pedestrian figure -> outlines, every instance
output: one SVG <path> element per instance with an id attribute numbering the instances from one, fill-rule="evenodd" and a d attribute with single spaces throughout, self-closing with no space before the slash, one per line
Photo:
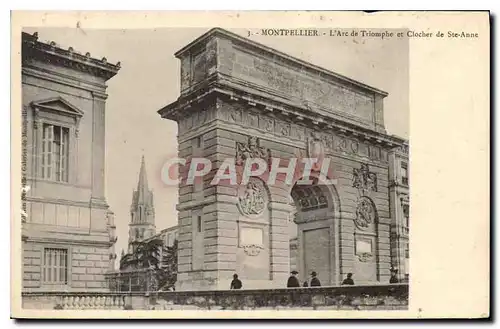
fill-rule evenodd
<path id="1" fill-rule="evenodd" d="M 352 273 L 348 273 L 346 279 L 343 280 L 342 285 L 354 285 L 354 282 L 352 278 L 353 274 Z"/>
<path id="2" fill-rule="evenodd" d="M 391 275 L 389 283 L 392 284 L 399 283 L 399 281 L 397 277 L 398 270 L 394 268 L 392 268 L 391 271 Z"/>
<path id="3" fill-rule="evenodd" d="M 299 273 L 295 270 L 291 272 L 291 276 L 288 279 L 287 284 L 287 288 L 295 288 L 300 287 L 300 285 L 299 280 L 298 280 L 296 275 Z"/>
<path id="4" fill-rule="evenodd" d="M 238 279 L 238 275 L 236 274 L 234 274 L 233 277 L 233 279 L 231 283 L 230 289 L 241 289 L 242 287 L 242 282 Z"/>
<path id="5" fill-rule="evenodd" d="M 308 281 L 306 280 L 305 282 L 304 280 L 303 287 L 308 287 L 309 285 L 308 286 Z"/>
<path id="6" fill-rule="evenodd" d="M 320 280 L 317 278 L 317 274 L 314 270 L 311 274 L 311 281 L 310 286 L 312 287 L 319 286 L 317 287 L 321 286 Z"/>

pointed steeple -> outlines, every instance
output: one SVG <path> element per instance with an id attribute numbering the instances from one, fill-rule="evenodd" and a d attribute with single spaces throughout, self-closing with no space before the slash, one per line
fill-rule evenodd
<path id="1" fill-rule="evenodd" d="M 155 221 L 155 213 L 153 199 L 153 193 L 149 188 L 147 178 L 146 168 L 144 154 L 141 160 L 141 164 L 139 173 L 139 177 L 137 185 L 137 190 L 133 191 L 132 203 L 130 210 L 131 219 L 129 225 L 129 253 L 131 248 L 130 244 L 134 241 L 140 241 L 148 238 L 156 234 Z"/>
<path id="2" fill-rule="evenodd" d="M 149 203 L 150 201 L 150 192 L 148 188 L 148 184 L 146 171 L 145 160 L 144 155 L 143 155 L 141 160 L 141 164 L 138 183 L 137 190 L 137 204 L 142 204 L 144 205 Z"/>

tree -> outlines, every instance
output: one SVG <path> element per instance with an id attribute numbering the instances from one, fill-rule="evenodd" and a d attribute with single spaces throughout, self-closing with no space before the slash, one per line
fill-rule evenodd
<path id="1" fill-rule="evenodd" d="M 160 239 L 153 239 L 142 242 L 139 241 L 133 242 L 132 247 L 133 252 L 128 254 L 124 255 L 120 261 L 120 270 L 131 269 L 159 268 L 160 257 L 163 246 L 163 241 Z"/>
<path id="2" fill-rule="evenodd" d="M 178 258 L 177 259 L 178 253 L 178 242 L 179 241 L 175 240 L 172 246 L 164 246 L 162 250 L 161 268 L 161 274 L 158 281 L 160 290 L 167 290 L 174 289 L 177 280 Z"/>
<path id="3" fill-rule="evenodd" d="M 157 238 L 150 240 L 133 242 L 132 247 L 133 252 L 123 256 L 120 261 L 120 270 L 140 270 L 149 269 L 153 275 L 152 279 L 155 281 L 155 286 L 159 288 L 159 290 L 168 290 L 174 287 L 177 277 L 177 239 L 172 246 L 165 246 L 162 239 Z"/>

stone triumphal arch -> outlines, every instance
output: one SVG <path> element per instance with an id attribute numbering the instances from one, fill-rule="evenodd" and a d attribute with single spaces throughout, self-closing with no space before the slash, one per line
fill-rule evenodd
<path id="1" fill-rule="evenodd" d="M 298 269 L 303 279 L 314 269 L 324 285 L 336 285 L 349 272 L 355 273 L 357 283 L 387 282 L 390 274 L 390 219 L 388 180 L 388 151 L 402 143 L 400 139 L 387 135 L 384 127 L 383 100 L 387 93 L 297 59 L 222 29 L 212 29 L 174 54 L 181 62 L 181 93 L 179 98 L 159 111 L 162 118 L 178 121 L 179 158 L 205 157 L 212 162 L 211 172 L 191 185 L 180 183 L 178 209 L 179 240 L 178 249 L 178 289 L 228 289 L 234 272 L 239 274 L 245 288 L 261 288 L 284 287 L 290 270 L 288 225 L 290 220 L 297 222 L 299 252 Z M 253 177 L 245 184 L 210 184 L 216 172 L 226 159 L 234 159 L 237 168 L 250 158 L 262 158 L 269 164 L 273 158 L 285 159 L 315 157 L 329 158 L 334 183 L 322 184 L 312 169 L 310 184 L 297 184 L 298 176 L 291 183 L 279 179 L 272 185 L 260 177 Z M 181 178 L 189 166 L 180 166 Z M 292 218 L 294 207 L 298 211 Z"/>

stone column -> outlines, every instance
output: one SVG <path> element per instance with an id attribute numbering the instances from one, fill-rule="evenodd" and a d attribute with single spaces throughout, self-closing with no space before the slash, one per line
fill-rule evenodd
<path id="1" fill-rule="evenodd" d="M 105 104 L 106 96 L 107 95 L 93 92 L 92 143 L 92 199 L 98 203 L 105 204 L 105 160 Z"/>
<path id="2" fill-rule="evenodd" d="M 283 287 L 286 282 L 289 275 L 290 267 L 290 261 L 289 257 L 290 253 L 290 241 L 288 229 L 288 222 L 292 207 L 288 204 L 276 202 L 270 202 L 269 206 L 271 218 L 270 235 L 270 273 L 273 286 L 277 288 Z"/>
<path id="3" fill-rule="evenodd" d="M 91 230 L 106 231 L 106 210 L 108 206 L 105 199 L 105 188 L 104 184 L 105 180 L 105 103 L 106 95 L 104 94 L 93 92 L 92 135 L 92 149 L 91 156 L 92 160 L 91 193 L 90 207 L 91 215 L 91 221 L 90 226 Z"/>
<path id="4" fill-rule="evenodd" d="M 354 255 L 355 255 L 354 240 L 355 225 L 354 223 L 355 215 L 350 212 L 341 212 L 340 227 L 339 255 L 340 263 L 340 276 L 342 281 L 346 277 L 347 273 L 355 272 Z"/>
<path id="5" fill-rule="evenodd" d="M 378 262 L 378 278 L 381 283 L 388 283 L 390 276 L 391 258 L 390 260 L 391 249 L 389 236 L 390 234 L 390 227 L 391 219 L 380 217 L 378 224 L 377 231 L 378 239 L 377 237 Z"/>

